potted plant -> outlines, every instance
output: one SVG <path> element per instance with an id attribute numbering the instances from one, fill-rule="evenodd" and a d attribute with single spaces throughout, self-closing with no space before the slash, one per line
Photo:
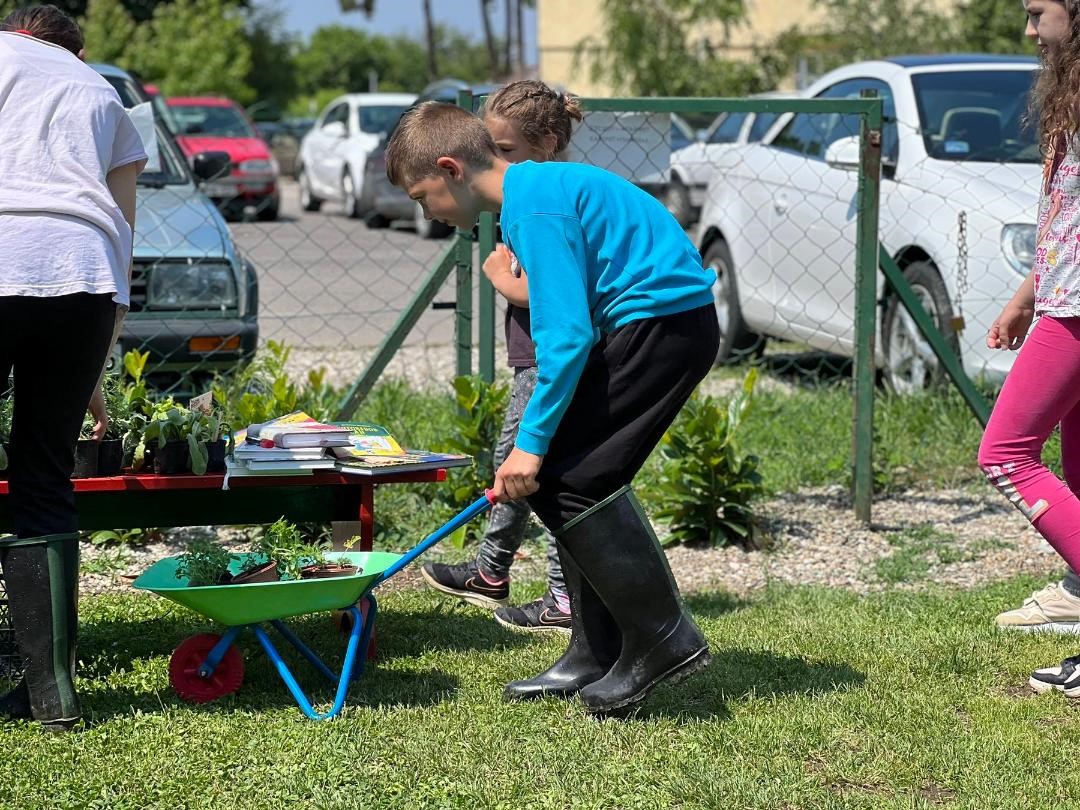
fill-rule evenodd
<path id="1" fill-rule="evenodd" d="M 324 556 L 329 544 L 325 539 L 314 542 L 306 541 L 297 526 L 281 518 L 266 529 L 256 545 L 257 550 L 275 563 L 282 579 L 320 578 L 330 576 L 347 576 L 357 573 L 357 566 L 345 563 L 329 562 Z"/>
<path id="2" fill-rule="evenodd" d="M 87 478 L 96 476 L 97 472 L 99 455 L 99 442 L 91 437 L 95 423 L 92 417 L 86 415 L 76 444 L 75 455 L 75 462 L 71 478 Z"/>
<path id="3" fill-rule="evenodd" d="M 234 557 L 226 549 L 217 543 L 206 539 L 198 538 L 188 543 L 184 554 L 179 555 L 176 570 L 176 579 L 188 579 L 188 586 L 197 587 L 211 585 L 227 584 L 233 579 L 228 569 Z"/>
<path id="4" fill-rule="evenodd" d="M 190 451 L 187 437 L 190 432 L 191 413 L 168 396 L 164 401 L 154 404 L 141 431 L 141 440 L 135 451 L 137 461 L 141 451 L 150 455 L 154 472 L 158 474 L 176 474 L 186 472 L 191 465 Z"/>
<path id="5" fill-rule="evenodd" d="M 103 387 L 108 423 L 104 438 L 99 445 L 97 475 L 103 477 L 119 475 L 123 466 L 123 438 L 128 430 L 131 419 L 131 406 L 118 376 L 108 373 L 103 380 Z"/>
<path id="6" fill-rule="evenodd" d="M 275 562 L 267 560 L 259 555 L 247 555 L 238 573 L 232 574 L 229 570 L 232 563 L 238 559 L 238 555 L 229 552 L 215 541 L 199 538 L 188 542 L 185 553 L 177 557 L 176 578 L 181 579 L 187 578 L 189 587 L 197 587 L 211 585 L 233 585 L 275 581 L 279 579 Z"/>
<path id="7" fill-rule="evenodd" d="M 227 455 L 232 452 L 234 443 L 231 426 L 224 420 L 224 411 L 214 408 L 209 413 L 191 412 L 192 418 L 188 427 L 188 440 L 192 471 L 199 475 L 208 472 L 224 472 L 226 468 L 225 460 Z"/>

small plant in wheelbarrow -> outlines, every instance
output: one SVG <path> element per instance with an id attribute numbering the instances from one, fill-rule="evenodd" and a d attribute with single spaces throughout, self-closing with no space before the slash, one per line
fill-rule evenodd
<path id="1" fill-rule="evenodd" d="M 306 540 L 297 526 L 281 518 L 267 528 L 255 545 L 257 551 L 277 564 L 277 570 L 281 578 L 287 580 L 319 578 L 338 576 L 349 576 L 357 573 L 357 567 L 351 564 L 328 561 L 324 553 L 332 549 L 328 539 Z M 345 545 L 350 549 L 355 543 L 355 537 Z"/>
<path id="2" fill-rule="evenodd" d="M 233 580 L 228 567 L 235 557 L 219 544 L 210 540 L 198 538 L 191 541 L 187 545 L 186 552 L 177 558 L 176 573 L 177 579 L 188 579 L 188 586 L 197 587 L 212 585 L 227 584 Z"/>

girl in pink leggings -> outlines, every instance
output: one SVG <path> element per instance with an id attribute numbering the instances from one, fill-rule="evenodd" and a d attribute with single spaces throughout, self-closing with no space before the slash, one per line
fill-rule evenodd
<path id="1" fill-rule="evenodd" d="M 1080 230 L 1080 89 L 1075 82 L 1077 44 L 1069 32 L 1077 30 L 1077 4 L 1048 0 L 1026 0 L 1027 36 L 1037 42 L 1042 55 L 1042 68 L 1034 93 L 1034 107 L 1039 110 L 1044 152 L 1047 156 L 1037 224 L 1035 257 L 1032 270 L 987 333 L 987 346 L 1012 351 L 1022 348 L 998 398 L 979 450 L 979 464 L 990 480 L 1021 511 L 1073 570 L 1065 581 L 1035 593 L 1021 609 L 997 617 L 999 626 L 1027 629 L 1056 629 L 1071 612 L 1074 625 L 1080 600 L 1074 572 L 1080 572 L 1080 440 L 1080 264 L 1075 249 Z M 1080 655 L 1033 673 L 1029 683 L 1038 691 L 1063 690 L 1069 697 L 1080 697 Z M 1042 447 L 1055 427 L 1060 425 L 1064 483 L 1041 462 Z M 1028 335 L 1034 316 L 1042 316 Z"/>

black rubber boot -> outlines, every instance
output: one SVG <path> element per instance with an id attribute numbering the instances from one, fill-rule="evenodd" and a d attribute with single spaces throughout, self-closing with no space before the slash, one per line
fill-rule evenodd
<path id="1" fill-rule="evenodd" d="M 684 608 L 663 551 L 641 507 L 629 487 L 624 487 L 564 526 L 559 537 L 579 567 L 583 576 L 607 607 L 622 633 L 621 655 L 604 677 L 580 690 L 580 697 L 587 711 L 597 713 L 615 713 L 628 709 L 645 698 L 659 682 L 681 680 L 708 665 L 710 658 L 706 640 Z"/>
<path id="2" fill-rule="evenodd" d="M 79 557 L 78 535 L 74 533 L 4 541 L 0 543 L 0 563 L 3 567 L 13 628 L 19 651 L 25 662 L 24 682 L 31 716 L 49 731 L 69 730 L 80 720 L 80 708 L 73 682 L 77 620 Z"/>
<path id="3" fill-rule="evenodd" d="M 532 678 L 509 683 L 504 689 L 504 699 L 511 702 L 531 700 L 549 696 L 563 698 L 573 697 L 585 686 L 602 678 L 618 658 L 621 641 L 620 633 L 610 613 L 588 583 L 584 581 L 579 568 L 564 546 L 556 539 L 557 548 L 570 601 L 571 635 L 567 650 L 548 670 Z"/>

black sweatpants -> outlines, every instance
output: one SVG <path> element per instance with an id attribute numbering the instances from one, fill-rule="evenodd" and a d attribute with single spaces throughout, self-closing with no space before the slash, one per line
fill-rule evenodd
<path id="1" fill-rule="evenodd" d="M 529 497 L 530 506 L 552 533 L 632 480 L 693 391 L 713 366 L 719 344 L 719 329 L 713 304 L 685 312 L 636 321 L 601 337 L 592 350 L 570 404 L 562 418 L 543 461 L 537 480 L 540 489 Z"/>
<path id="2" fill-rule="evenodd" d="M 9 373 L 14 372 L 14 412 L 9 464 L 9 478 L 13 519 L 18 537 L 25 538 L 77 531 L 72 482 L 75 448 L 89 400 L 103 368 L 115 323 L 115 305 L 110 294 L 81 293 L 55 297 L 0 296 L 0 394 L 6 389 Z"/>

